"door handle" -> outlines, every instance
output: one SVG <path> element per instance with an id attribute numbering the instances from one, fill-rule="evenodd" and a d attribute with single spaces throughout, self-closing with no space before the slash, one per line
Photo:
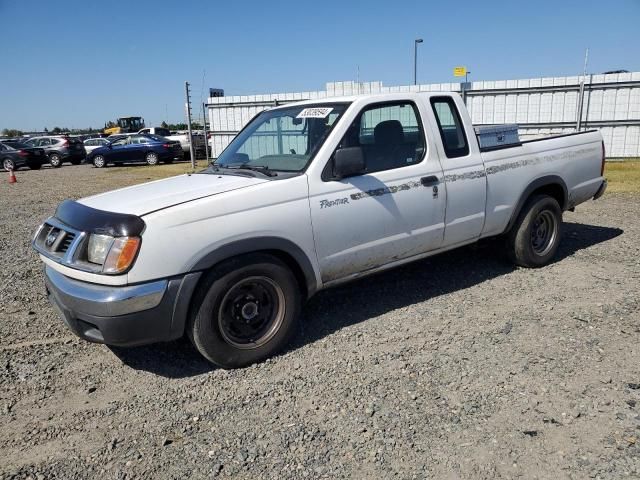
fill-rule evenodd
<path id="1" fill-rule="evenodd" d="M 421 184 L 426 187 L 434 186 L 440 183 L 438 177 L 434 175 L 423 177 L 420 180 Z"/>

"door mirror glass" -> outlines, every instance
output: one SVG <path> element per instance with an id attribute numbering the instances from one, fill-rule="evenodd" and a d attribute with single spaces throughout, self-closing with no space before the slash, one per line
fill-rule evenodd
<path id="1" fill-rule="evenodd" d="M 354 147 L 347 147 L 336 150 L 333 160 L 333 176 L 338 179 L 363 174 L 366 168 L 363 151 L 361 147 L 358 146 Z"/>

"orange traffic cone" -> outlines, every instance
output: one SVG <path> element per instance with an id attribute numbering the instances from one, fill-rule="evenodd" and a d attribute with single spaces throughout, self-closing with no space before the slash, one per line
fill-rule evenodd
<path id="1" fill-rule="evenodd" d="M 14 172 L 11 168 L 9 171 L 9 183 L 12 184 L 17 183 L 17 180 Z"/>

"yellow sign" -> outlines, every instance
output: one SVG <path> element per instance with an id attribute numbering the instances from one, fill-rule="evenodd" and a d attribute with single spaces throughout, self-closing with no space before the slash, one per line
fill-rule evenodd
<path id="1" fill-rule="evenodd" d="M 458 66 L 460 67 L 455 67 L 453 72 L 455 77 L 462 77 L 466 75 L 467 73 L 466 67 L 462 66 Z"/>

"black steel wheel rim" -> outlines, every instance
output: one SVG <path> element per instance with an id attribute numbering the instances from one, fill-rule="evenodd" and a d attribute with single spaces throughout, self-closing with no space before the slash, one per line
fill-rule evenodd
<path id="1" fill-rule="evenodd" d="M 531 232 L 531 245 L 533 250 L 537 255 L 542 256 L 546 255 L 553 247 L 557 235 L 558 225 L 555 215 L 550 210 L 542 210 L 536 217 L 532 225 Z"/>
<path id="2" fill-rule="evenodd" d="M 285 316 L 285 299 L 283 290 L 275 281 L 270 278 L 262 276 L 253 276 L 241 280 L 228 289 L 220 304 L 218 314 L 218 325 L 222 336 L 227 343 L 239 349 L 251 349 L 260 347 L 270 341 L 280 329 Z"/>

